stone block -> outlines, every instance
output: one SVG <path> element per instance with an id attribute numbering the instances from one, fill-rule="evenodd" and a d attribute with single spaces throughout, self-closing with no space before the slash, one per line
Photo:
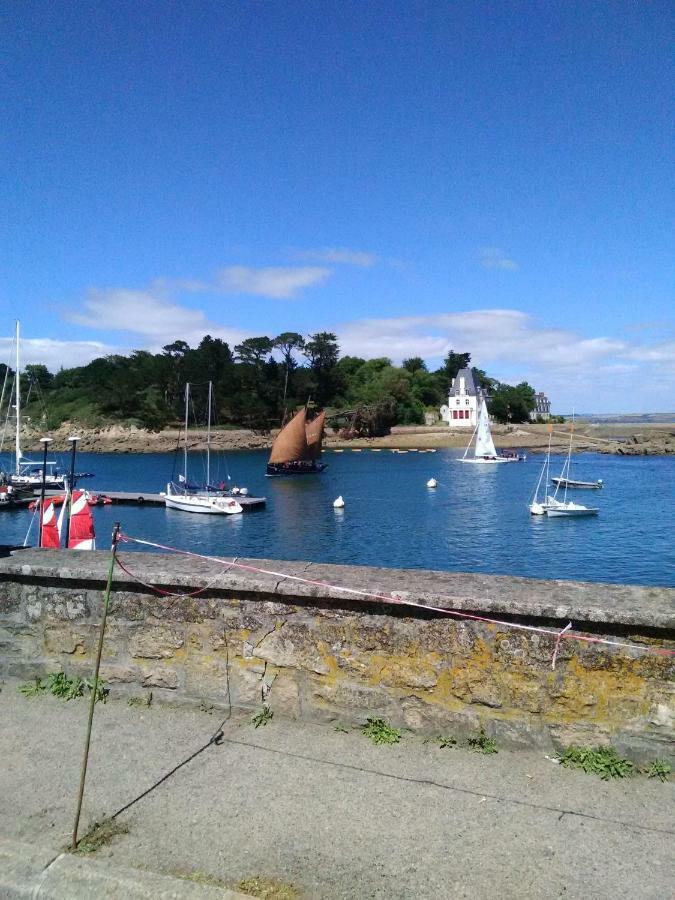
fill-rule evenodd
<path id="1" fill-rule="evenodd" d="M 149 669 L 144 669 L 141 679 L 141 683 L 143 687 L 152 687 L 165 688 L 175 690 L 179 685 L 179 680 L 177 672 L 173 669 L 167 666 L 159 665 Z"/>
<path id="2" fill-rule="evenodd" d="M 83 655 L 89 651 L 93 643 L 92 629 L 80 626 L 56 625 L 46 624 L 44 633 L 46 650 L 55 653 L 63 653 L 69 655 Z"/>
<path id="3" fill-rule="evenodd" d="M 291 718 L 298 718 L 300 714 L 299 687 L 296 679 L 291 673 L 285 672 L 277 675 L 271 683 L 269 689 L 267 696 L 267 702 L 273 710 Z"/>
<path id="4" fill-rule="evenodd" d="M 138 666 L 102 662 L 100 669 L 100 676 L 103 681 L 108 684 L 121 683 L 129 683 L 140 682 L 141 678 L 141 670 Z"/>
<path id="5" fill-rule="evenodd" d="M 231 676 L 227 666 L 224 661 L 217 660 L 201 661 L 199 665 L 194 665 L 192 658 L 185 670 L 185 680 L 184 689 L 187 695 L 195 699 L 207 699 L 219 703 L 228 702 L 228 698 L 231 699 Z"/>
<path id="6" fill-rule="evenodd" d="M 256 658 L 262 659 L 280 668 L 301 668 L 319 674 L 330 674 L 331 668 L 317 647 L 307 635 L 304 629 L 291 631 L 286 625 L 265 635 L 253 648 L 252 655 Z M 248 644 L 253 643 L 249 637 Z"/>
<path id="7" fill-rule="evenodd" d="M 549 753 L 553 753 L 553 743 L 548 729 L 541 719 L 534 717 L 529 721 L 507 720 L 483 717 L 482 726 L 486 733 L 495 739 L 499 748 L 516 750 L 537 748 Z"/>
<path id="8" fill-rule="evenodd" d="M 170 658 L 174 656 L 176 651 L 184 646 L 185 640 L 183 631 L 176 628 L 163 625 L 156 625 L 133 631 L 129 641 L 129 649 L 130 655 L 137 658 L 154 659 Z"/>
<path id="9" fill-rule="evenodd" d="M 440 704 L 430 703 L 415 697 L 405 697 L 402 702 L 400 709 L 401 723 L 407 728 L 418 733 L 428 735 L 445 735 L 459 738 L 463 738 L 475 733 L 480 728 L 480 721 L 476 711 L 470 708 L 458 709 L 448 708 Z"/>

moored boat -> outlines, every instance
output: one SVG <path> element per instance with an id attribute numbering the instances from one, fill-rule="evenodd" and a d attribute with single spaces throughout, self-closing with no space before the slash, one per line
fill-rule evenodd
<path id="1" fill-rule="evenodd" d="M 569 489 L 601 489 L 604 487 L 604 483 L 601 478 L 594 482 L 590 482 L 558 477 L 555 477 L 550 480 L 559 487 L 565 487 Z"/>

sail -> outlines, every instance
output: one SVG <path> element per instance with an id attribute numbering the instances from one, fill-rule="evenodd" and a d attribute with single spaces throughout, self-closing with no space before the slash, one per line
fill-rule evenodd
<path id="1" fill-rule="evenodd" d="M 491 434 L 489 423 L 487 409 L 484 400 L 481 399 L 480 406 L 475 449 L 475 457 L 496 457 L 496 449 Z"/>
<path id="2" fill-rule="evenodd" d="M 308 459 L 307 439 L 305 430 L 306 420 L 306 411 L 304 406 L 282 429 L 274 441 L 268 463 L 281 463 Z"/>
<path id="3" fill-rule="evenodd" d="M 74 491 L 72 497 L 72 501 L 68 539 L 68 548 L 80 550 L 95 550 L 95 538 L 92 514 L 88 502 L 88 495 L 83 491 Z"/>
<path id="4" fill-rule="evenodd" d="M 51 500 L 45 504 L 44 512 L 41 517 L 40 540 L 40 546 L 44 548 L 56 549 L 60 548 L 60 527 L 61 522 L 57 520 L 55 505 Z"/>
<path id="5" fill-rule="evenodd" d="M 307 458 L 314 460 L 321 456 L 322 448 L 322 442 L 324 431 L 325 417 L 325 413 L 321 412 L 316 418 L 306 425 L 306 439 L 308 447 Z"/>

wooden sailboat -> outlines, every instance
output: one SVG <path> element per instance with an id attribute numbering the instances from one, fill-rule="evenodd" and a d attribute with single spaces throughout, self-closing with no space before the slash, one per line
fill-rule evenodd
<path id="1" fill-rule="evenodd" d="M 266 476 L 304 475 L 321 472 L 327 466 L 319 461 L 321 454 L 325 417 L 323 412 L 308 424 L 306 420 L 306 409 L 304 406 L 281 430 L 274 441 L 267 466 Z"/>

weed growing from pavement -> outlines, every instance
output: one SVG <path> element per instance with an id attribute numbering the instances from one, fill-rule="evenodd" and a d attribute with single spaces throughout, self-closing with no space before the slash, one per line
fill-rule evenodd
<path id="1" fill-rule="evenodd" d="M 19 686 L 19 690 L 25 697 L 30 698 L 34 697 L 46 692 L 47 687 L 40 677 L 36 677 L 32 680 Z"/>
<path id="2" fill-rule="evenodd" d="M 127 705 L 135 707 L 144 707 L 148 708 L 152 705 L 153 695 L 151 691 L 147 695 L 139 696 L 132 697 L 127 700 Z"/>
<path id="3" fill-rule="evenodd" d="M 399 742 L 401 737 L 401 732 L 388 724 L 384 719 L 378 718 L 368 718 L 366 724 L 362 727 L 363 734 L 371 740 L 375 745 L 384 744 L 394 744 Z"/>
<path id="4" fill-rule="evenodd" d="M 94 824 L 89 830 L 78 842 L 75 852 L 83 854 L 93 853 L 109 843 L 116 836 L 129 833 L 129 829 L 127 825 L 112 818 L 108 818 Z"/>
<path id="5" fill-rule="evenodd" d="M 645 774 L 650 778 L 657 778 L 663 782 L 667 781 L 672 770 L 671 766 L 666 762 L 657 759 L 644 769 Z"/>
<path id="6" fill-rule="evenodd" d="M 78 698 L 84 695 L 85 688 L 85 683 L 81 678 L 77 677 L 71 679 L 63 672 L 59 672 L 48 675 L 49 690 L 52 695 L 60 699 L 69 700 Z"/>
<path id="7" fill-rule="evenodd" d="M 424 738 L 423 744 L 433 743 L 438 745 L 440 749 L 453 748 L 457 746 L 457 739 L 451 736 L 440 736 Z"/>
<path id="8" fill-rule="evenodd" d="M 260 876 L 257 876 L 241 881 L 237 887 L 241 891 L 251 896 L 265 900 L 297 900 L 300 896 L 299 892 L 293 885 L 280 883 Z"/>
<path id="9" fill-rule="evenodd" d="M 274 712 L 267 706 L 263 706 L 261 710 L 257 714 L 252 717 L 251 721 L 256 729 L 261 726 L 267 725 L 269 721 L 273 718 Z"/>
<path id="10" fill-rule="evenodd" d="M 344 733 L 349 733 L 349 729 L 343 726 L 343 725 L 339 723 L 334 726 L 334 730 L 335 732 Z"/>
<path id="11" fill-rule="evenodd" d="M 26 697 L 31 698 L 47 691 L 59 699 L 68 700 L 76 699 L 93 690 L 93 682 L 88 679 L 83 679 L 77 676 L 70 678 L 63 672 L 47 674 L 47 684 L 40 677 L 19 686 L 19 691 Z M 109 691 L 99 678 L 96 690 L 96 701 L 106 702 Z"/>
<path id="12" fill-rule="evenodd" d="M 578 747 L 573 745 L 568 747 L 557 757 L 561 765 L 568 768 L 577 768 L 587 773 L 597 775 L 604 780 L 629 777 L 635 774 L 636 769 L 633 763 L 619 756 L 615 749 L 611 747 L 598 747 L 594 748 Z"/>
<path id="13" fill-rule="evenodd" d="M 476 736 L 469 738 L 467 742 L 468 747 L 475 752 L 481 753 L 486 755 L 498 753 L 497 745 L 495 740 L 485 734 L 484 730 L 481 730 L 479 734 Z"/>

